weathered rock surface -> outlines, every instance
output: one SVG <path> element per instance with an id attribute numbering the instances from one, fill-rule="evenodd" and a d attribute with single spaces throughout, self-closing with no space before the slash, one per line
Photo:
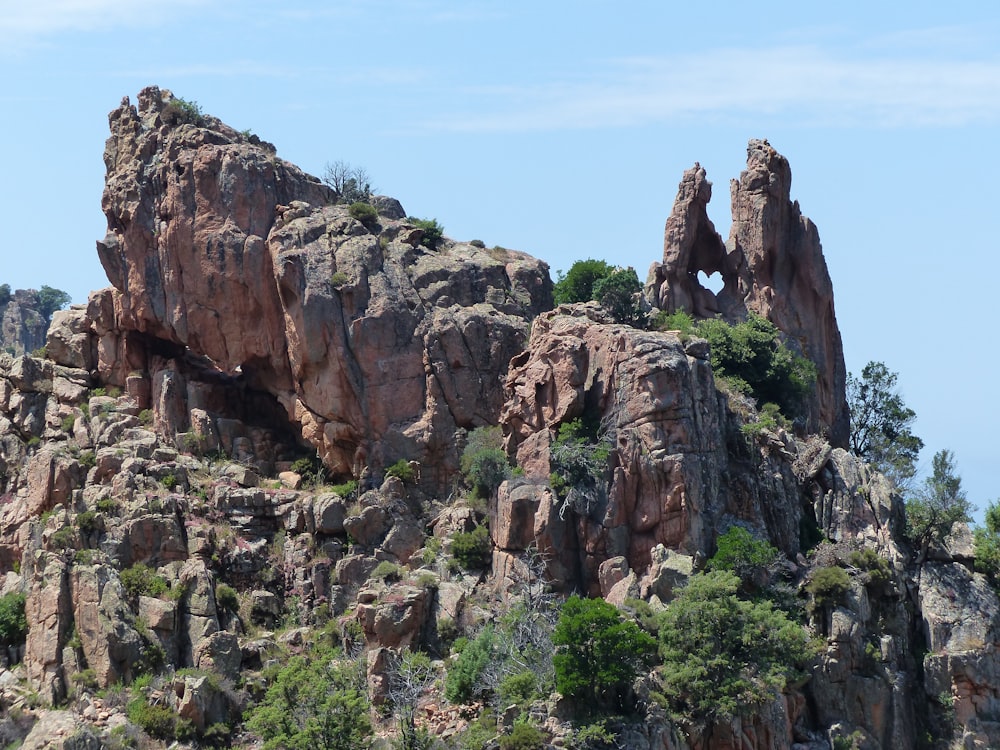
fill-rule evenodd
<path id="1" fill-rule="evenodd" d="M 641 574 L 651 563 L 651 551 L 657 544 L 689 554 L 709 554 L 725 515 L 764 525 L 773 541 L 790 554 L 798 550 L 798 525 L 803 512 L 789 470 L 777 470 L 781 510 L 776 512 L 758 485 L 721 480 L 736 468 L 727 452 L 726 401 L 717 393 L 708 361 L 688 353 L 675 334 L 647 332 L 611 323 L 593 305 L 561 307 L 536 319 L 527 351 L 514 360 L 506 384 L 508 400 L 501 418 L 510 450 L 531 480 L 547 483 L 551 470 L 549 448 L 559 424 L 585 416 L 600 423 L 614 450 L 607 468 L 611 480 L 606 490 L 582 505 L 544 493 L 515 503 L 509 490 L 501 493 L 495 512 L 494 537 L 500 546 L 525 548 L 524 522 L 517 522 L 518 537 L 509 534 L 516 516 L 534 513 L 534 536 L 539 548 L 558 562 L 560 581 L 582 583 L 597 596 L 600 592 L 598 568 L 608 558 L 623 556 L 631 569 Z"/>
<path id="2" fill-rule="evenodd" d="M 331 472 L 359 476 L 367 466 L 377 471 L 400 458 L 424 460 L 426 482 L 439 482 L 455 462 L 453 431 L 495 421 L 502 399 L 491 383 L 523 345 L 530 317 L 551 304 L 547 266 L 523 254 L 446 242 L 437 251 L 421 246 L 422 231 L 387 212 L 373 230 L 351 217 L 346 206 L 329 205 L 336 196 L 318 181 L 276 157 L 274 152 L 212 118 L 180 123 L 170 92 L 148 87 L 139 94 L 137 109 L 126 101 L 110 115 L 112 134 L 105 151 L 107 178 L 103 204 L 110 229 L 98 252 L 114 288 L 111 323 L 103 300 L 99 306 L 106 327 L 117 330 L 120 350 L 103 358 L 119 380 L 127 368 L 151 372 L 151 351 L 180 347 L 210 360 L 220 373 L 275 398 L 300 436 L 317 448 Z M 192 395 L 153 372 L 153 406 L 161 431 L 185 432 L 191 425 Z"/>
<path id="3" fill-rule="evenodd" d="M 809 432 L 827 431 L 832 445 L 845 447 L 850 424 L 845 398 L 846 376 L 842 344 L 834 310 L 833 289 L 815 225 L 801 214 L 798 203 L 790 200 L 791 172 L 787 160 L 764 140 L 750 140 L 746 170 L 731 185 L 732 222 L 729 240 L 725 245 L 706 214 L 712 188 L 700 164 L 685 172 L 665 232 L 663 262 L 652 266 L 646 290 L 652 304 L 669 312 L 683 308 L 698 317 L 722 316 L 733 323 L 752 311 L 771 321 L 784 333 L 792 345 L 816 364 L 818 375 L 815 398 L 811 406 Z M 698 281 L 698 272 L 721 275 L 724 286 L 716 295 Z"/>
<path id="4" fill-rule="evenodd" d="M 4 302 L 0 302 L 0 349 L 14 356 L 30 353 L 44 346 L 49 322 L 40 311 L 38 293 L 33 290 L 17 290 Z"/>

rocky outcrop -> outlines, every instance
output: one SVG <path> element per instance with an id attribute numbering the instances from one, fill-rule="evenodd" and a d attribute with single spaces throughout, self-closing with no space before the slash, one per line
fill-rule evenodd
<path id="1" fill-rule="evenodd" d="M 712 188 L 699 164 L 684 173 L 672 213 L 666 222 L 663 263 L 652 265 L 646 291 L 652 305 L 668 311 L 684 309 L 701 318 L 719 315 L 732 322 L 743 319 L 750 311 L 775 323 L 791 345 L 817 365 L 816 393 L 810 408 L 808 432 L 825 431 L 833 445 L 845 447 L 850 422 L 845 399 L 846 375 L 842 344 L 834 310 L 833 289 L 815 225 L 801 214 L 798 203 L 790 200 L 791 172 L 787 160 L 764 140 L 750 140 L 746 170 L 731 185 L 732 221 L 729 240 L 725 245 L 706 214 Z M 697 273 L 720 274 L 724 287 L 714 294 L 699 282 Z"/>
<path id="2" fill-rule="evenodd" d="M 194 425 L 193 408 L 204 408 L 178 378 L 155 375 L 168 369 L 154 358 L 182 352 L 209 360 L 219 375 L 271 396 L 300 437 L 318 450 L 330 472 L 359 476 L 368 468 L 376 471 L 400 458 L 417 459 L 430 469 L 422 478 L 431 485 L 455 467 L 454 430 L 496 421 L 502 400 L 492 382 L 524 344 L 529 318 L 551 304 L 547 266 L 520 253 L 446 241 L 436 250 L 420 245 L 424 231 L 400 218 L 395 201 L 381 201 L 385 211 L 375 224 L 354 219 L 345 205 L 330 205 L 336 196 L 318 181 L 276 157 L 273 148 L 242 135 L 213 118 L 181 116 L 171 93 L 150 87 L 139 94 L 137 109 L 126 100 L 110 117 L 112 134 L 105 151 L 107 178 L 103 202 L 110 232 L 98 246 L 101 259 L 116 292 L 96 306 L 90 331 L 102 341 L 101 328 L 114 329 L 118 341 L 101 344 L 98 359 L 110 378 L 122 381 L 128 368 L 151 377 L 153 407 L 161 430 L 182 432 Z M 68 324 L 58 336 L 70 345 L 81 325 Z"/>
<path id="3" fill-rule="evenodd" d="M 0 349 L 14 356 L 34 352 L 45 345 L 46 333 L 49 322 L 40 310 L 38 294 L 35 290 L 16 290 L 11 296 L 7 287 L 9 299 L 0 303 Z"/>
<path id="4" fill-rule="evenodd" d="M 504 490 L 498 500 L 493 537 L 502 548 L 524 547 L 524 523 L 516 536 L 509 532 L 514 516 L 533 513 L 534 539 L 559 565 L 558 578 L 573 587 L 580 584 L 599 596 L 599 566 L 606 560 L 621 555 L 638 575 L 649 566 L 655 545 L 692 554 L 711 554 L 717 531 L 738 518 L 762 527 L 776 544 L 792 555 L 799 549 L 799 523 L 804 512 L 790 467 L 775 465 L 771 487 L 740 476 L 747 467 L 727 451 L 729 427 L 726 400 L 716 391 L 704 341 L 696 340 L 684 345 L 674 333 L 647 332 L 611 323 L 598 306 L 563 306 L 536 319 L 527 350 L 513 361 L 506 383 L 508 400 L 501 418 L 509 450 L 531 480 L 547 484 L 552 468 L 550 453 L 558 426 L 580 417 L 601 425 L 601 437 L 613 449 L 606 471 L 610 480 L 606 490 L 582 501 L 565 493 L 562 498 L 549 491 L 529 493 Z"/>

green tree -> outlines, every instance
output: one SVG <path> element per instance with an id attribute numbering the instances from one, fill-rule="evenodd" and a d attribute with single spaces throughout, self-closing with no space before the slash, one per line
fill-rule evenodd
<path id="1" fill-rule="evenodd" d="M 565 696 L 577 701 L 579 705 L 591 708 L 598 706 L 621 706 L 626 693 L 636 675 L 651 664 L 656 648 L 655 640 L 631 621 L 624 620 L 617 608 L 601 599 L 585 599 L 574 595 L 569 598 L 562 607 L 552 638 L 556 651 L 553 656 L 557 690 Z"/>
<path id="2" fill-rule="evenodd" d="M 714 373 L 727 379 L 738 389 L 752 396 L 759 404 L 776 403 L 784 414 L 793 417 L 802 413 L 806 397 L 815 383 L 816 367 L 811 361 L 794 353 L 781 339 L 780 331 L 771 322 L 751 312 L 746 321 L 731 326 L 721 319 L 703 320 L 697 326 L 697 333 L 709 341 L 711 348 L 710 359 Z"/>
<path id="3" fill-rule="evenodd" d="M 597 280 L 593 285 L 592 296 L 619 323 L 639 327 L 645 325 L 647 316 L 641 307 L 638 295 L 642 288 L 634 268 L 614 269 L 606 276 Z"/>
<path id="4" fill-rule="evenodd" d="M 990 502 L 985 513 L 985 526 L 977 527 L 974 531 L 975 571 L 987 574 L 995 588 L 1000 584 L 1000 502 Z"/>
<path id="5" fill-rule="evenodd" d="M 926 478 L 920 488 L 905 503 L 909 536 L 917 548 L 921 559 L 925 558 L 928 547 L 932 544 L 942 544 L 951 533 L 956 523 L 969 523 L 974 508 L 968 500 L 955 466 L 953 453 L 949 450 L 940 450 L 934 456 L 932 462 L 932 475 Z"/>
<path id="6" fill-rule="evenodd" d="M 773 698 L 797 672 L 797 667 L 809 657 L 808 637 L 804 629 L 766 601 L 752 602 L 739 598 L 740 579 L 728 570 L 694 575 L 661 615 L 659 629 L 663 690 L 675 719 L 704 726 L 750 712 Z"/>
<path id="7" fill-rule="evenodd" d="M 70 295 L 64 291 L 43 285 L 37 294 L 38 302 L 38 310 L 44 319 L 50 320 L 53 312 L 61 309 L 71 301 Z"/>
<path id="8" fill-rule="evenodd" d="M 915 463 L 924 442 L 912 433 L 911 427 L 916 418 L 915 412 L 906 406 L 896 386 L 898 375 L 888 369 L 884 363 L 873 361 L 864 366 L 860 379 L 849 373 L 847 381 L 847 399 L 851 415 L 850 446 L 852 451 L 894 482 L 897 487 L 905 490 L 915 473 Z"/>
<path id="9" fill-rule="evenodd" d="M 502 445 L 502 434 L 500 428 L 495 426 L 477 428 L 471 432 L 461 458 L 461 468 L 466 478 L 472 486 L 476 496 L 488 499 L 499 486 L 510 474 L 510 466 Z"/>
<path id="10" fill-rule="evenodd" d="M 11 645 L 24 642 L 28 628 L 25 611 L 26 595 L 19 592 L 12 592 L 0 597 L 0 642 L 4 645 Z"/>
<path id="11" fill-rule="evenodd" d="M 766 585 L 770 578 L 771 569 L 780 559 L 780 552 L 766 541 L 755 539 L 747 529 L 735 525 L 718 537 L 716 553 L 707 561 L 706 570 L 727 570 L 735 573 L 741 580 L 744 586 L 752 589 Z"/>
<path id="12" fill-rule="evenodd" d="M 12 293 L 10 285 L 5 283 L 5 284 L 0 285 L 0 306 L 4 306 L 8 304 L 12 297 Z"/>
<path id="13" fill-rule="evenodd" d="M 250 711 L 247 726 L 264 739 L 266 750 L 310 750 L 314 748 L 325 750 L 355 750 L 369 747 L 372 729 L 368 714 L 369 708 L 362 669 L 356 663 L 339 661 L 334 649 L 322 648 L 311 655 L 294 656 L 280 669 L 261 702 Z"/>
<path id="14" fill-rule="evenodd" d="M 576 261 L 566 274 L 559 271 L 557 280 L 553 287 L 553 297 L 556 305 L 579 302 L 586 302 L 594 299 L 594 288 L 597 283 L 611 274 L 615 269 L 604 261 L 592 259 Z"/>
<path id="15" fill-rule="evenodd" d="M 449 668 L 445 682 L 445 696 L 451 703 L 468 703 L 476 694 L 480 676 L 493 657 L 494 643 L 494 628 L 488 624 L 473 641 L 469 642 Z"/>

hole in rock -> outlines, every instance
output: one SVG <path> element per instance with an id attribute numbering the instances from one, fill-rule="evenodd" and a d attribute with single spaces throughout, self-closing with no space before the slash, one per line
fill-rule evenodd
<path id="1" fill-rule="evenodd" d="M 724 287 L 724 282 L 720 273 L 715 272 L 708 276 L 704 271 L 698 271 L 698 281 L 703 287 L 709 290 L 714 294 L 718 294 Z"/>

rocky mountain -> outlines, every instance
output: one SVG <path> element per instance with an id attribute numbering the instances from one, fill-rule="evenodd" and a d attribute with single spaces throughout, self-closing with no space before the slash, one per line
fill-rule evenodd
<path id="1" fill-rule="evenodd" d="M 274 696 L 267 688 L 337 644 L 347 671 L 309 673 L 348 682 L 362 709 L 351 726 L 373 725 L 375 746 L 414 746 L 418 728 L 438 747 L 505 747 L 518 724 L 540 731 L 535 747 L 602 747 L 571 721 L 571 704 L 550 691 L 501 704 L 502 674 L 476 700 L 450 699 L 458 639 L 516 630 L 520 654 L 544 653 L 560 598 L 576 591 L 655 618 L 702 569 L 728 531 L 738 527 L 777 548 L 789 612 L 796 612 L 817 646 L 801 677 L 733 715 L 701 723 L 678 719 L 665 710 L 655 669 L 630 686 L 634 711 L 601 724 L 611 746 L 651 750 L 991 747 L 1000 745 L 1000 602 L 984 577 L 974 572 L 967 534 L 917 557 L 908 540 L 902 502 L 887 480 L 845 450 L 844 366 L 830 283 L 815 228 L 789 199 L 789 165 L 767 142 L 751 141 L 746 172 L 733 185 L 734 230 L 724 245 L 706 215 L 711 188 L 699 166 L 684 174 L 666 229 L 663 263 L 653 267 L 645 295 L 659 308 L 738 320 L 753 311 L 765 317 L 817 365 L 818 381 L 806 427 L 794 433 L 762 420 L 753 402 L 717 382 L 705 339 L 617 324 L 597 303 L 553 306 L 546 264 L 519 252 L 432 236 L 392 198 L 372 197 L 373 210 L 340 204 L 336 192 L 277 157 L 274 147 L 232 129 L 162 90 L 149 87 L 111 113 L 103 204 L 109 228 L 97 251 L 113 286 L 52 317 L 44 357 L 0 355 L 0 636 L 6 652 L 0 676 L 0 740 L 41 748 L 264 746 L 259 708 Z M 510 457 L 486 491 L 471 487 L 472 457 Z M 301 700 L 271 724 L 294 725 L 313 697 L 299 685 Z M 721 272 L 726 286 L 716 295 L 697 283 L 697 271 Z M 24 628 L 6 615 L 23 595 Z M 818 592 L 832 570 L 838 587 Z"/>

